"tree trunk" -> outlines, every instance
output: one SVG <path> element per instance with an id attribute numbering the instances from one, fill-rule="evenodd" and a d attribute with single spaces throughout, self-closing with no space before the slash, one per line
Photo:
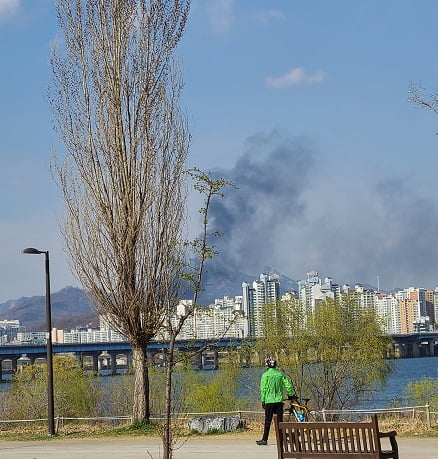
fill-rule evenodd
<path id="1" fill-rule="evenodd" d="M 132 344 L 132 348 L 134 365 L 134 382 L 133 413 L 133 422 L 149 422 L 150 418 L 149 382 L 146 349 L 146 345 Z"/>
<path id="2" fill-rule="evenodd" d="M 163 440 L 163 459 L 172 459 L 173 455 L 173 440 L 171 430 L 171 416 L 172 394 L 172 378 L 174 361 L 175 343 L 175 336 L 171 335 L 169 342 L 168 352 L 167 355 L 166 376 L 165 411 L 164 429 Z"/>

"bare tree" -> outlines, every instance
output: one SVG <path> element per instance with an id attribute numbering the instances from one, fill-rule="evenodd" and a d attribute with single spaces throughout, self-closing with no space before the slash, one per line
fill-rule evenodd
<path id="1" fill-rule="evenodd" d="M 53 166 L 66 204 L 66 215 L 62 229 L 72 268 L 85 289 L 95 298 L 98 311 L 118 330 L 127 337 L 132 346 L 135 371 L 133 420 L 148 421 L 150 416 L 149 397 L 149 384 L 146 347 L 162 324 L 168 306 L 178 295 L 184 258 L 183 231 L 185 227 L 187 183 L 184 169 L 190 138 L 186 120 L 179 104 L 183 84 L 174 50 L 184 31 L 191 0 L 57 0 L 57 15 L 63 38 L 52 51 L 53 84 L 49 89 L 49 99 L 54 115 L 56 128 L 66 148 L 65 158 L 61 161 L 55 159 Z"/>
<path id="2" fill-rule="evenodd" d="M 431 93 L 427 93 L 426 89 L 419 83 L 417 84 L 411 84 L 409 91 L 409 96 L 408 100 L 417 104 L 420 106 L 430 110 L 437 114 L 438 114 L 438 89 Z"/>
<path id="3" fill-rule="evenodd" d="M 193 255 L 192 259 L 183 275 L 185 285 L 193 291 L 192 304 L 180 315 L 174 321 L 177 303 L 169 301 L 163 326 L 163 328 L 168 338 L 168 347 L 165 355 L 166 369 L 165 412 L 162 438 L 163 442 L 163 459 L 172 459 L 174 447 L 177 437 L 171 430 L 172 402 L 175 398 L 173 391 L 173 373 L 177 360 L 175 344 L 177 339 L 188 318 L 193 316 L 203 284 L 205 262 L 218 253 L 212 243 L 213 238 L 222 234 L 209 231 L 208 213 L 210 208 L 212 199 L 216 197 L 223 197 L 223 189 L 228 186 L 236 188 L 234 184 L 222 178 L 213 179 L 210 173 L 205 173 L 197 169 L 193 169 L 190 174 L 195 181 L 194 188 L 203 196 L 203 207 L 199 210 L 202 217 L 202 227 L 201 234 L 188 245 L 188 256 Z M 201 347 L 197 352 L 203 352 Z"/>

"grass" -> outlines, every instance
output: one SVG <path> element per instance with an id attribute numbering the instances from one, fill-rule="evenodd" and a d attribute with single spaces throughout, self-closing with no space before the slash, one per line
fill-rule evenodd
<path id="1" fill-rule="evenodd" d="M 29 425 L 18 425 L 0 430 L 0 441 L 4 440 L 13 441 L 46 440 L 52 440 L 70 438 L 88 438 L 111 437 L 119 437 L 160 436 L 159 424 L 153 423 L 138 423 L 121 426 L 112 426 L 104 422 L 91 422 L 87 423 L 81 422 L 68 422 L 70 423 L 57 427 L 57 434 L 53 436 L 49 436 L 47 432 L 47 426 L 41 423 Z"/>
<path id="2" fill-rule="evenodd" d="M 147 423 L 139 423 L 131 425 L 113 426 L 101 421 L 88 423 L 80 422 L 70 422 L 58 427 L 56 435 L 51 437 L 47 433 L 47 425 L 43 423 L 14 426 L 8 425 L 8 429 L 0 428 L 0 441 L 34 441 L 68 439 L 138 437 L 161 437 L 161 425 L 155 422 Z M 405 437 L 416 438 L 438 437 L 438 423 L 429 429 L 424 422 L 407 418 L 388 417 L 379 420 L 380 431 L 396 430 L 399 438 Z M 214 431 L 204 434 L 189 432 L 184 426 L 178 425 L 178 437 L 219 436 L 226 438 L 251 438 L 259 436 L 263 429 L 263 423 L 259 421 L 249 421 L 244 429 L 240 429 L 233 432 Z"/>
<path id="3" fill-rule="evenodd" d="M 438 425 L 436 422 L 432 424 L 432 427 L 428 427 L 424 421 L 417 419 L 413 419 L 409 417 L 403 417 L 391 416 L 391 417 L 379 419 L 379 429 L 382 431 L 396 430 L 398 437 L 414 437 L 419 438 L 434 437 L 438 437 Z"/>

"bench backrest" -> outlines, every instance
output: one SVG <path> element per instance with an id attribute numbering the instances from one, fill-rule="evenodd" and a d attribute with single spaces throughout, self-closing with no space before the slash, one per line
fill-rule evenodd
<path id="1" fill-rule="evenodd" d="M 371 422 L 278 422 L 276 415 L 274 421 L 276 431 L 278 454 L 278 459 L 294 458 L 298 459 L 316 457 L 328 459 L 338 457 L 355 459 L 379 458 L 381 450 L 380 441 L 378 430 L 377 417 L 373 416 Z"/>

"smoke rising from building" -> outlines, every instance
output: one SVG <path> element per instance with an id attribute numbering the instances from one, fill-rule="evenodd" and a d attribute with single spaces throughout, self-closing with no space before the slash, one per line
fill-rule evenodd
<path id="1" fill-rule="evenodd" d="M 239 157 L 231 170 L 218 170 L 217 175 L 233 182 L 239 189 L 228 189 L 224 199 L 213 201 L 210 217 L 213 230 L 223 233 L 223 237 L 214 241 L 219 254 L 208 267 L 210 274 L 223 275 L 230 270 L 256 274 L 262 270 L 264 266 L 275 261 L 278 252 L 285 249 L 278 244 L 278 232 L 303 217 L 306 205 L 303 198 L 309 182 L 309 174 L 314 162 L 314 156 L 311 145 L 304 139 L 292 138 L 279 131 L 273 131 L 269 134 L 257 133 L 246 140 L 243 156 Z"/>
<path id="2" fill-rule="evenodd" d="M 379 275 L 381 289 L 386 291 L 411 286 L 434 288 L 438 285 L 437 258 L 438 209 L 435 196 L 421 185 L 421 177 L 405 179 L 388 177 L 389 172 L 383 170 L 364 179 L 361 171 L 346 163 L 341 165 L 345 173 L 341 177 L 335 169 L 340 164 L 331 164 L 327 157 L 315 159 L 315 148 L 309 140 L 289 136 L 282 132 L 274 131 L 268 134 L 259 133 L 247 138 L 243 155 L 237 159 L 234 167 L 229 170 L 218 170 L 217 174 L 235 183 L 240 189 L 228 190 L 224 199 L 215 201 L 211 209 L 211 221 L 213 229 L 225 235 L 214 242 L 220 254 L 208 264 L 207 282 L 226 282 L 231 275 L 239 275 L 239 281 L 253 281 L 247 275 L 256 276 L 268 266 L 273 266 L 281 273 L 296 280 L 303 279 L 307 270 L 314 269 L 340 283 L 375 285 Z M 240 291 L 223 291 L 233 295 Z"/>

